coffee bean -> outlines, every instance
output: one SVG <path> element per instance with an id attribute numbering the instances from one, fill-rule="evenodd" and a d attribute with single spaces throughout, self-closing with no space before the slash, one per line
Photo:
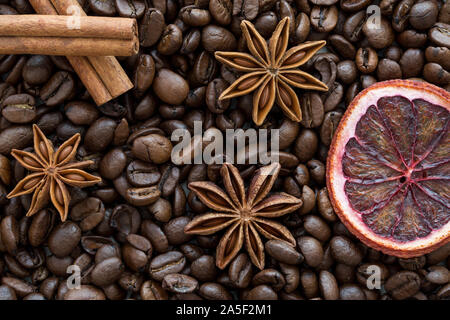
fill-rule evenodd
<path id="1" fill-rule="evenodd" d="M 270 240 L 266 242 L 265 247 L 268 254 L 278 261 L 283 263 L 290 264 L 300 264 L 304 259 L 302 255 L 286 242 L 279 240 Z"/>
<path id="2" fill-rule="evenodd" d="M 62 258 L 70 254 L 80 241 L 81 237 L 81 231 L 78 225 L 70 221 L 68 221 L 59 225 L 53 230 L 49 236 L 48 242 L 48 246 L 51 252 L 56 256 Z"/>
<path id="3" fill-rule="evenodd" d="M 422 1 L 424 2 L 414 4 L 411 9 L 409 15 L 409 22 L 415 29 L 420 30 L 424 30 L 432 27 L 435 23 L 437 19 L 438 13 L 438 7 L 435 2 L 431 1 Z"/>
<path id="4" fill-rule="evenodd" d="M 157 47 L 158 52 L 164 55 L 171 55 L 178 51 L 182 44 L 183 39 L 182 38 L 182 32 L 179 27 L 174 24 L 169 24 L 164 29 Z"/>
<path id="5" fill-rule="evenodd" d="M 231 294 L 221 285 L 217 283 L 209 282 L 205 282 L 207 283 L 202 284 L 199 289 L 199 294 L 204 298 L 208 300 L 231 300 L 232 298 Z"/>
<path id="6" fill-rule="evenodd" d="M 378 63 L 378 56 L 375 50 L 369 47 L 370 48 L 359 48 L 356 54 L 356 65 L 359 71 L 366 74 L 368 73 L 372 73 L 376 68 Z"/>
<path id="7" fill-rule="evenodd" d="M 64 71 L 60 71 L 55 73 L 41 89 L 40 92 L 40 98 L 44 101 L 47 106 L 52 107 L 58 105 L 66 100 L 71 98 L 75 92 L 75 81 L 73 77 L 70 73 Z"/>
<path id="8" fill-rule="evenodd" d="M 102 290 L 90 285 L 81 285 L 79 289 L 69 289 L 64 295 L 64 300 L 105 300 L 106 298 Z"/>
<path id="9" fill-rule="evenodd" d="M 221 51 L 232 51 L 236 48 L 237 44 L 236 38 L 231 32 L 224 28 L 219 26 L 213 25 L 208 25 L 202 29 L 202 44 L 205 49 L 210 52 Z"/>
<path id="10" fill-rule="evenodd" d="M 198 281 L 194 278 L 183 274 L 173 273 L 165 276 L 162 282 L 162 287 L 167 290 L 176 293 L 190 293 L 194 291 L 198 288 Z"/>
<path id="11" fill-rule="evenodd" d="M 169 252 L 161 254 L 153 258 L 149 266 L 149 273 L 152 278 L 161 282 L 167 274 L 176 273 L 180 272 L 185 267 L 186 260 L 182 253 L 177 251 L 169 251 Z"/>
<path id="12" fill-rule="evenodd" d="M 168 296 L 166 291 L 155 281 L 152 280 L 148 280 L 144 282 L 140 288 L 140 295 L 143 301 L 144 300 L 166 300 Z"/>
<path id="13" fill-rule="evenodd" d="M 364 292 L 358 285 L 350 284 L 346 284 L 340 287 L 340 299 L 343 300 L 366 300 L 366 296 Z"/>
<path id="14" fill-rule="evenodd" d="M 297 239 L 297 244 L 300 251 L 303 255 L 307 264 L 311 267 L 317 267 L 321 262 L 323 258 L 323 250 L 322 246 L 318 240 L 312 237 L 304 236 Z"/>
<path id="15" fill-rule="evenodd" d="M 318 138 L 315 132 L 309 129 L 303 129 L 299 134 L 295 142 L 294 147 L 294 154 L 299 158 L 300 162 L 306 162 L 312 158 L 316 151 L 318 146 Z"/>
<path id="16" fill-rule="evenodd" d="M 393 275 L 387 280 L 385 284 L 385 288 L 392 297 L 397 300 L 401 300 L 406 299 L 412 296 L 418 292 L 420 287 L 420 278 L 417 273 L 410 271 L 401 271 Z"/>
<path id="17" fill-rule="evenodd" d="M 426 80 L 432 83 L 434 83 L 440 85 L 450 83 L 450 72 L 442 68 L 443 67 L 436 63 L 427 63 L 424 67 L 423 71 L 423 75 Z"/>
<path id="18" fill-rule="evenodd" d="M 234 258 L 230 264 L 228 275 L 231 281 L 236 287 L 241 288 L 246 288 L 249 284 L 251 280 L 253 275 L 252 268 L 252 263 L 248 257 L 245 253 L 241 253 Z"/>
<path id="19" fill-rule="evenodd" d="M 338 11 L 336 6 L 332 5 L 330 6 L 315 6 L 312 8 L 310 17 L 311 23 L 314 29 L 320 32 L 329 32 L 334 29 L 337 23 L 338 15 Z"/>
<path id="20" fill-rule="evenodd" d="M 126 0 L 115 0 L 115 6 L 117 11 L 120 16 L 125 17 L 132 18 L 136 18 L 138 19 L 142 17 L 144 13 L 146 7 L 144 1 L 140 0 L 134 0 L 130 1 Z"/>
<path id="21" fill-rule="evenodd" d="M 322 123 L 324 114 L 324 109 L 322 101 L 318 93 L 307 93 L 302 95 L 300 100 L 300 104 L 302 112 L 302 116 L 303 118 L 301 123 L 304 127 L 309 128 L 313 128 L 318 126 Z"/>
<path id="22" fill-rule="evenodd" d="M 156 8 L 148 8 L 145 12 L 144 16 L 140 25 L 139 31 L 140 43 L 143 47 L 149 47 L 155 44 L 159 39 L 162 33 L 165 26 L 165 22 L 164 17 L 162 12 Z"/>
<path id="23" fill-rule="evenodd" d="M 12 216 L 6 216 L 1 220 L 0 225 L 0 229 L 1 239 L 5 249 L 11 254 L 15 254 L 18 248 L 19 240 L 19 227 L 16 219 Z"/>
<path id="24" fill-rule="evenodd" d="M 119 258 L 115 257 L 110 258 L 106 259 L 96 265 L 92 271 L 90 277 L 92 281 L 95 285 L 102 286 L 106 286 L 113 283 L 118 280 L 120 276 L 124 269 L 122 262 Z"/>
<path id="25" fill-rule="evenodd" d="M 365 22 L 366 16 L 364 11 L 359 11 L 349 16 L 345 21 L 343 28 L 343 32 L 346 39 L 352 42 L 360 41 L 363 35 L 363 26 L 365 26 Z"/>
<path id="26" fill-rule="evenodd" d="M 182 103 L 186 98 L 188 94 L 189 90 L 189 86 L 185 79 L 176 73 L 168 69 L 163 68 L 157 71 L 156 75 L 153 81 L 153 87 L 154 91 L 159 98 L 166 103 L 177 105 Z M 172 90 L 166 90 L 169 86 Z"/>
<path id="27" fill-rule="evenodd" d="M 402 71 L 400 65 L 396 62 L 392 60 L 388 59 L 383 59 L 378 63 L 377 72 L 377 76 L 380 81 L 382 81 L 392 79 L 401 78 L 402 76 Z"/>
<path id="28" fill-rule="evenodd" d="M 10 153 L 12 149 L 23 149 L 32 142 L 33 136 L 31 126 L 25 126 L 20 125 L 16 126 L 11 126 L 0 132 L 0 153 L 5 155 Z"/>
<path id="29" fill-rule="evenodd" d="M 335 300 L 339 299 L 339 290 L 337 282 L 334 276 L 329 272 L 324 270 L 320 272 L 319 277 L 319 285 L 320 291 L 325 300 Z"/>
<path id="30" fill-rule="evenodd" d="M 143 54 L 139 56 L 138 62 L 134 71 L 134 84 L 135 96 L 139 97 L 143 96 L 148 89 L 149 89 L 153 82 L 155 74 L 155 64 L 153 59 L 151 55 Z M 109 103 L 105 105 L 113 105 Z M 164 36 L 161 40 L 164 41 Z"/>
<path id="31" fill-rule="evenodd" d="M 355 266 L 359 264 L 362 260 L 363 256 L 359 249 L 348 239 L 344 237 L 340 236 L 335 236 L 330 240 L 331 250 L 334 259 L 339 262 L 351 266 Z"/>

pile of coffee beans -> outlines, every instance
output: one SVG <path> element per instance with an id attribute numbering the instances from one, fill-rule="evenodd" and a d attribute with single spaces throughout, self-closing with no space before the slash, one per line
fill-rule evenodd
<path id="1" fill-rule="evenodd" d="M 399 78 L 425 80 L 450 90 L 450 2 L 438 0 L 132 0 L 78 0 L 89 15 L 135 17 L 139 23 L 141 49 L 138 55 L 119 59 L 136 87 L 110 103 L 96 107 L 65 57 L 0 55 L 0 299 L 144 299 L 419 299 L 450 299 L 450 244 L 419 258 L 401 259 L 386 255 L 367 247 L 350 234 L 334 213 L 325 185 L 325 166 L 328 149 L 335 130 L 348 104 L 357 93 L 378 81 Z M 269 38 L 277 24 L 284 16 L 291 19 L 291 46 L 310 40 L 327 39 L 327 50 L 317 54 L 302 68 L 321 79 L 331 89 L 326 93 L 299 91 L 303 116 L 302 123 L 291 122 L 277 107 L 270 113 L 261 128 L 280 129 L 280 160 L 282 170 L 273 190 L 286 192 L 303 199 L 303 208 L 278 220 L 291 231 L 297 241 L 296 249 L 276 240 L 265 241 L 266 267 L 262 270 L 255 268 L 244 249 L 223 271 L 216 267 L 215 250 L 222 233 L 206 236 L 184 235 L 183 228 L 194 216 L 209 211 L 185 185 L 193 181 L 212 181 L 222 185 L 218 165 L 176 165 L 170 161 L 173 143 L 169 138 L 175 129 L 193 130 L 194 121 L 202 121 L 204 130 L 215 128 L 220 130 L 255 127 L 251 119 L 252 96 L 245 96 L 229 101 L 218 101 L 218 96 L 240 75 L 214 60 L 214 51 L 247 51 L 239 22 L 250 20 L 264 37 Z M 63 223 L 51 205 L 31 217 L 25 216 L 31 201 L 30 194 L 9 200 L 5 197 L 28 172 L 9 155 L 12 148 L 32 151 L 32 124 L 37 124 L 56 147 L 77 132 L 83 137 L 76 159 L 95 162 L 87 170 L 102 177 L 102 184 L 83 189 L 70 188 L 72 197 L 68 221 Z M 0 0 L 0 15 L 34 13 L 27 0 Z M 258 165 L 238 165 L 239 170 L 247 182 Z M 77 279 L 82 287 L 76 291 Z"/>

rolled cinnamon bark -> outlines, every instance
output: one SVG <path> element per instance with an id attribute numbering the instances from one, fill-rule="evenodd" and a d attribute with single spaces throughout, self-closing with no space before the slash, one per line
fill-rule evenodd
<path id="1" fill-rule="evenodd" d="M 132 40 L 137 38 L 137 23 L 135 19 L 112 17 L 74 16 L 59 16 L 55 15 L 50 17 L 47 15 L 0 15 L 0 36 L 16 36 L 29 37 L 33 36 L 40 37 L 92 38 L 111 39 Z"/>
<path id="2" fill-rule="evenodd" d="M 101 105 L 113 99 L 113 97 L 96 71 L 86 57 L 71 56 L 67 58 L 70 63 L 96 104 Z M 38 14 L 57 15 L 58 13 L 49 0 L 28 0 Z"/>
<path id="3" fill-rule="evenodd" d="M 86 38 L 50 37 L 16 36 L 17 37 L 0 36 L 0 54 L 27 54 L 50 55 L 73 56 L 130 56 L 138 52 L 137 41 L 116 39 Z"/>
<path id="4" fill-rule="evenodd" d="M 125 72 L 115 57 L 111 56 L 105 57 L 76 57 L 68 56 L 67 58 L 97 105 L 101 105 L 133 88 L 133 85 Z M 28 0 L 38 14 L 53 15 L 69 15 L 74 13 L 74 11 L 78 11 L 82 15 L 86 15 L 77 0 L 71 3 L 62 3 L 69 6 L 64 11 L 64 7 L 58 7 L 62 12 L 58 12 L 50 0 Z"/>
<path id="5" fill-rule="evenodd" d="M 87 57 L 98 73 L 113 97 L 116 97 L 120 95 L 134 87 L 127 75 L 115 57 L 110 56 L 106 57 Z M 45 0 L 51 2 L 56 10 L 61 15 L 68 15 L 79 14 L 82 16 L 86 16 L 86 14 L 77 0 Z"/>

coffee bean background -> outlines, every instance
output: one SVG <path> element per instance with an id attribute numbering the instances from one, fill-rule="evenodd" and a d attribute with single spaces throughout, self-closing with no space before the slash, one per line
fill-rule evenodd
<path id="1" fill-rule="evenodd" d="M 132 17 L 138 19 L 141 47 L 137 56 L 118 58 L 135 85 L 133 90 L 100 107 L 96 106 L 64 57 L 1 55 L 0 63 L 0 299 L 42 300 L 47 299 L 144 299 L 307 299 L 380 300 L 401 299 L 450 299 L 450 243 L 423 257 L 401 259 L 383 254 L 362 244 L 339 221 L 332 208 L 325 185 L 325 166 L 328 149 L 335 130 L 347 106 L 359 91 L 379 81 L 397 78 L 425 80 L 450 90 L 450 3 L 439 0 L 210 0 L 78 0 L 89 15 Z M 261 128 L 280 129 L 280 157 L 282 171 L 273 189 L 286 192 L 303 199 L 304 207 L 280 220 L 298 240 L 295 248 L 276 240 L 265 241 L 266 269 L 258 270 L 243 250 L 223 271 L 215 266 L 215 249 L 222 234 L 190 237 L 182 229 L 194 216 L 209 210 L 185 187 L 188 182 L 209 180 L 220 184 L 219 165 L 175 165 L 169 159 L 173 144 L 169 137 L 175 129 L 193 130 L 193 121 L 202 121 L 204 130 L 215 128 L 221 130 L 252 127 L 251 114 L 252 96 L 245 96 L 229 101 L 218 101 L 218 97 L 239 75 L 214 60 L 214 51 L 247 51 L 239 26 L 243 19 L 250 20 L 264 37 L 269 38 L 281 18 L 291 17 L 291 46 L 310 40 L 327 39 L 326 49 L 315 55 L 303 68 L 325 82 L 330 90 L 325 93 L 299 91 L 304 121 L 295 123 L 285 118 L 276 106 Z M 77 132 L 81 134 L 82 142 L 77 155 L 77 160 L 94 160 L 88 170 L 102 177 L 102 183 L 86 189 L 71 188 L 72 199 L 68 221 L 62 224 L 51 206 L 30 217 L 25 217 L 32 196 L 24 196 L 7 200 L 5 195 L 28 173 L 9 154 L 12 148 L 32 150 L 32 124 L 37 124 L 57 146 Z M 32 14 L 33 10 L 27 0 L 0 0 L 0 14 Z M 74 290 L 67 287 L 69 265 L 77 265 L 81 271 L 81 290 Z M 380 7 L 379 28 L 369 27 L 373 17 L 365 11 L 372 4 Z M 380 272 L 381 287 L 373 290 L 367 287 L 374 265 Z M 257 169 L 257 165 L 238 165 L 245 180 Z"/>

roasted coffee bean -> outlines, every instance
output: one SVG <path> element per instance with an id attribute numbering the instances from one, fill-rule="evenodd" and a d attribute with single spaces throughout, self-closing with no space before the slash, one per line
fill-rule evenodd
<path id="1" fill-rule="evenodd" d="M 206 104 L 211 112 L 216 114 L 220 114 L 227 110 L 230 105 L 230 100 L 220 100 L 218 99 L 221 94 L 227 87 L 225 81 L 219 78 L 220 79 L 215 79 L 209 83 L 206 89 L 206 94 L 205 98 L 206 100 Z"/>
<path id="2" fill-rule="evenodd" d="M 228 275 L 230 280 L 236 287 L 241 288 L 246 288 L 249 284 L 251 280 L 253 275 L 252 268 L 252 263 L 248 257 L 245 253 L 241 253 L 234 258 L 231 263 L 228 271 Z"/>
<path id="3" fill-rule="evenodd" d="M 32 86 L 39 85 L 46 83 L 50 78 L 52 74 L 53 65 L 49 57 L 40 55 L 36 55 L 29 58 L 26 62 L 22 70 L 22 76 L 25 82 Z"/>
<path id="4" fill-rule="evenodd" d="M 210 14 L 214 19 L 217 22 L 222 25 L 227 25 L 231 23 L 231 15 L 233 7 L 232 1 L 228 0 L 221 1 L 219 0 L 211 0 L 213 1 L 209 1 L 209 6 L 208 4 Z"/>
<path id="5" fill-rule="evenodd" d="M 271 286 L 274 291 L 279 291 L 284 287 L 286 283 L 283 275 L 278 271 L 274 269 L 269 268 L 261 271 L 254 276 L 252 280 L 252 284 L 255 286 L 266 284 L 270 286 Z"/>
<path id="6" fill-rule="evenodd" d="M 155 64 L 153 59 L 151 55 L 144 54 L 139 56 L 139 59 L 136 67 L 134 71 L 134 81 L 135 96 L 139 97 L 143 96 L 148 89 L 149 89 L 153 82 L 155 75 Z M 165 40 L 163 36 L 162 41 Z"/>
<path id="7" fill-rule="evenodd" d="M 363 36 L 363 27 L 365 23 L 366 16 L 364 11 L 358 11 L 350 16 L 346 19 L 343 27 L 343 31 L 344 35 L 349 41 L 354 42 L 361 40 Z"/>
<path id="8" fill-rule="evenodd" d="M 31 122 L 35 119 L 37 115 L 36 106 L 36 102 L 34 98 L 28 94 L 22 93 L 24 94 L 15 94 L 10 96 L 3 100 L 2 107 L 2 116 L 10 122 L 15 123 L 27 123 Z"/>
<path id="9" fill-rule="evenodd" d="M 340 121 L 343 115 L 342 112 L 338 111 L 330 111 L 325 114 L 324 119 L 322 125 L 320 129 L 320 137 L 321 141 L 325 146 L 329 146 L 330 145 L 335 132 Z"/>
<path id="10" fill-rule="evenodd" d="M 387 47 L 391 45 L 394 40 L 394 33 L 392 29 L 391 24 L 386 18 L 382 17 L 379 23 L 375 24 L 372 19 L 368 19 L 365 23 L 362 30 L 365 35 L 366 36 L 371 47 L 375 49 L 382 49 Z"/>
<path id="11" fill-rule="evenodd" d="M 141 24 L 140 22 L 140 27 L 139 32 L 140 42 L 143 47 L 149 47 L 157 43 L 163 31 L 165 26 L 165 22 L 164 17 L 162 12 L 156 8 L 148 8 L 144 15 Z"/>
<path id="12" fill-rule="evenodd" d="M 378 62 L 378 56 L 375 50 L 369 47 L 367 48 L 359 48 L 356 54 L 356 58 L 355 59 L 356 65 L 359 71 L 366 74 L 368 73 L 372 73 L 376 69 Z"/>
<path id="13" fill-rule="evenodd" d="M 217 283 L 210 282 L 206 282 L 201 285 L 199 289 L 199 294 L 204 298 L 208 300 L 231 300 L 232 298 L 231 294 L 226 290 L 226 288 L 221 285 Z"/>
<path id="14" fill-rule="evenodd" d="M 420 287 L 420 278 L 418 274 L 414 272 L 410 271 L 401 271 L 391 276 L 386 282 L 385 287 L 386 291 L 396 300 L 401 300 L 406 299 L 412 296 L 418 292 Z"/>
<path id="15" fill-rule="evenodd" d="M 162 281 L 164 277 L 168 274 L 181 272 L 185 266 L 186 260 L 182 253 L 177 251 L 169 251 L 169 252 L 161 254 L 153 258 L 149 266 L 149 273 L 152 278 L 159 281 Z"/>
<path id="16" fill-rule="evenodd" d="M 142 17 L 144 13 L 146 7 L 144 1 L 140 0 L 134 0 L 130 1 L 126 0 L 115 0 L 115 6 L 117 11 L 120 16 L 125 17 L 132 18 L 136 18 L 138 19 Z"/>
<path id="17" fill-rule="evenodd" d="M 186 98 L 189 92 L 189 86 L 186 80 L 176 73 L 168 69 L 163 68 L 157 71 L 155 77 L 153 81 L 153 89 L 157 96 L 164 102 L 169 104 L 178 105 L 182 103 Z M 170 87 L 170 91 L 166 89 Z"/>
<path id="18" fill-rule="evenodd" d="M 331 36 L 327 39 L 331 42 L 330 43 L 336 50 L 344 59 L 353 59 L 355 58 L 356 50 L 354 46 L 346 39 L 342 35 L 338 35 L 336 34 Z"/>
<path id="19" fill-rule="evenodd" d="M 122 262 L 118 257 L 113 257 L 106 259 L 95 265 L 90 275 L 92 282 L 93 283 L 98 286 L 106 286 L 113 283 L 119 279 L 121 274 L 124 269 Z"/>
<path id="20" fill-rule="evenodd" d="M 302 95 L 300 100 L 300 104 L 302 112 L 302 118 L 303 118 L 301 123 L 304 127 L 309 128 L 313 128 L 318 126 L 322 123 L 324 114 L 324 107 L 321 99 L 318 93 L 307 93 Z"/>
<path id="21" fill-rule="evenodd" d="M 12 216 L 6 216 L 1 220 L 0 225 L 0 231 L 2 243 L 5 249 L 11 254 L 15 254 L 19 244 L 19 226 L 17 220 Z"/>
<path id="22" fill-rule="evenodd" d="M 424 2 L 417 3 L 413 5 L 409 13 L 410 17 L 409 18 L 409 22 L 415 29 L 420 30 L 424 30 L 429 28 L 433 26 L 437 20 L 438 14 L 438 7 L 436 3 L 432 1 L 422 1 Z"/>
<path id="23" fill-rule="evenodd" d="M 361 263 L 363 256 L 358 247 L 348 239 L 345 237 L 339 236 L 335 236 L 330 240 L 331 250 L 332 255 L 334 259 L 340 263 L 346 264 L 350 266 L 355 266 Z"/>
<path id="24" fill-rule="evenodd" d="M 182 44 L 183 39 L 182 38 L 182 32 L 179 27 L 174 24 L 169 24 L 164 29 L 157 47 L 158 52 L 164 55 L 171 55 L 178 51 Z"/>
<path id="25" fill-rule="evenodd" d="M 90 285 L 80 285 L 82 286 L 78 289 L 69 289 L 64 295 L 64 300 L 105 300 L 106 298 L 102 290 Z"/>
<path id="26" fill-rule="evenodd" d="M 318 139 L 317 134 L 313 131 L 309 129 L 304 129 L 300 131 L 300 132 L 295 142 L 294 147 L 294 153 L 298 158 L 302 162 L 306 162 L 312 158 L 316 151 L 318 146 Z"/>
<path id="27" fill-rule="evenodd" d="M 324 252 L 322 246 L 318 240 L 312 237 L 306 236 L 297 238 L 297 245 L 300 251 L 304 257 L 306 262 L 308 266 L 313 267 L 317 267 L 322 261 Z"/>
<path id="28" fill-rule="evenodd" d="M 237 41 L 235 37 L 231 32 L 226 29 L 219 26 L 213 25 L 208 25 L 202 29 L 202 44 L 205 49 L 210 52 L 221 51 L 233 51 L 237 45 Z"/>
<path id="29" fill-rule="evenodd" d="M 148 280 L 144 282 L 140 288 L 140 295 L 143 301 L 144 300 L 167 300 L 168 296 L 166 291 L 155 281 L 151 280 Z"/>
<path id="30" fill-rule="evenodd" d="M 276 260 L 283 263 L 290 264 L 299 264 L 303 261 L 304 257 L 291 246 L 287 242 L 280 240 L 269 240 L 265 245 L 266 250 L 268 254 Z"/>
<path id="31" fill-rule="evenodd" d="M 424 33 L 417 32 L 416 30 L 405 30 L 397 36 L 397 41 L 402 47 L 407 48 L 420 48 L 424 46 L 426 44 L 427 40 L 427 35 Z"/>
<path id="32" fill-rule="evenodd" d="M 342 61 L 337 64 L 337 78 L 342 82 L 345 84 L 349 84 L 353 82 L 354 82 L 358 75 L 358 71 L 356 65 L 354 61 L 346 60 Z"/>
<path id="33" fill-rule="evenodd" d="M 428 62 L 432 62 L 436 63 L 440 65 L 447 70 L 449 70 L 450 68 L 450 49 L 445 47 L 428 47 L 425 51 L 425 57 Z"/>
<path id="34" fill-rule="evenodd" d="M 204 282 L 214 280 L 217 274 L 217 269 L 215 266 L 215 260 L 212 256 L 208 255 L 202 255 L 193 261 L 191 265 L 191 275 L 197 279 Z"/>
<path id="35" fill-rule="evenodd" d="M 311 20 L 311 24 L 316 31 L 323 32 L 329 32 L 334 29 L 337 23 L 338 17 L 338 11 L 336 6 L 332 5 L 333 6 L 314 6 L 311 11 L 310 20 Z"/>
<path id="36" fill-rule="evenodd" d="M 450 73 L 446 70 L 440 65 L 436 63 L 428 63 L 424 66 L 423 73 L 424 79 L 430 82 L 435 84 L 442 85 L 450 83 Z"/>
<path id="37" fill-rule="evenodd" d="M 446 284 L 449 280 L 449 270 L 446 268 L 442 266 L 432 266 L 428 268 L 429 272 L 426 274 L 425 279 L 432 283 L 437 284 L 441 284 L 439 285 Z"/>
<path id="38" fill-rule="evenodd" d="M 67 104 L 64 108 L 65 114 L 73 124 L 78 125 L 89 125 L 93 123 L 98 117 L 99 113 L 97 109 L 93 104 L 83 101 L 72 101 Z"/>
<path id="39" fill-rule="evenodd" d="M 402 71 L 400 65 L 395 61 L 388 59 L 383 59 L 378 63 L 377 70 L 377 76 L 378 80 L 383 81 L 385 80 L 401 78 L 402 76 Z"/>
<path id="40" fill-rule="evenodd" d="M 51 252 L 56 256 L 60 258 L 66 257 L 68 255 L 72 252 L 79 242 L 81 238 L 81 230 L 78 225 L 70 221 L 68 221 L 59 225 L 53 230 L 49 236 L 48 242 L 48 246 Z"/>
<path id="41" fill-rule="evenodd" d="M 320 291 L 325 300 L 335 300 L 339 299 L 339 290 L 337 282 L 335 277 L 329 272 L 324 270 L 320 272 L 319 277 L 319 285 Z"/>
<path id="42" fill-rule="evenodd" d="M 170 244 L 175 245 L 179 245 L 187 242 L 193 237 L 183 232 L 185 227 L 191 220 L 187 217 L 178 217 L 170 220 L 164 227 L 164 231 Z M 170 206 L 170 203 L 167 204 Z"/>
<path id="43" fill-rule="evenodd" d="M 75 81 L 73 77 L 70 73 L 63 71 L 59 71 L 55 73 L 41 89 L 40 92 L 40 98 L 44 101 L 47 106 L 52 107 L 56 106 L 65 101 L 69 99 L 74 95 L 75 91 Z"/>
<path id="44" fill-rule="evenodd" d="M 142 235 L 149 239 L 152 244 L 153 248 L 154 246 L 155 251 L 160 252 L 160 253 L 168 251 L 169 243 L 168 245 L 168 240 L 166 236 L 160 227 L 148 220 L 145 220 L 142 224 L 141 229 Z"/>
<path id="45" fill-rule="evenodd" d="M 343 300 L 366 300 L 366 296 L 364 292 L 358 285 L 352 284 L 344 284 L 344 285 L 340 287 L 340 299 Z"/>
<path id="46" fill-rule="evenodd" d="M 162 287 L 165 289 L 174 293 L 190 293 L 195 291 L 198 287 L 198 281 L 194 278 L 183 274 L 173 273 L 165 276 L 162 282 Z"/>

